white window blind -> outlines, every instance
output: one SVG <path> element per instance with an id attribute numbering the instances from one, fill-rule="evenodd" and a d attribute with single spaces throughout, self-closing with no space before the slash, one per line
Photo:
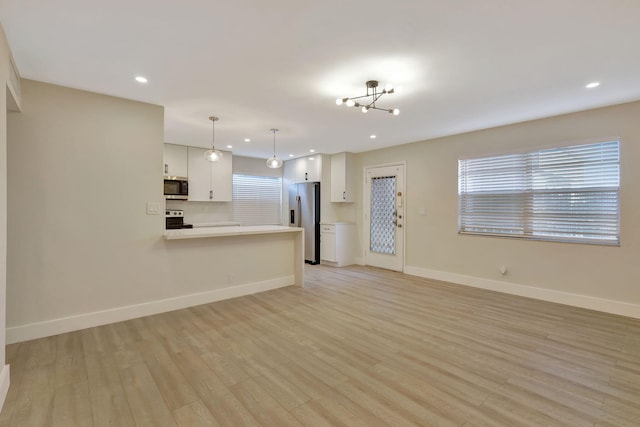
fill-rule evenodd
<path id="1" fill-rule="evenodd" d="M 233 174 L 232 186 L 233 190 L 233 219 L 243 225 L 276 225 L 282 223 L 281 206 L 282 179 L 279 177 L 255 176 L 238 174 Z"/>
<path id="2" fill-rule="evenodd" d="M 619 200 L 620 163 L 619 140 L 598 143 L 540 150 L 524 153 L 459 160 L 458 165 L 459 233 L 466 233 L 518 237 L 532 239 L 619 245 L 620 239 Z"/>

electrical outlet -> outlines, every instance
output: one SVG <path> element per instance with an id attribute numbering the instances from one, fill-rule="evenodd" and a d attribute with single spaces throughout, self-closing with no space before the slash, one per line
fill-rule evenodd
<path id="1" fill-rule="evenodd" d="M 161 207 L 159 202 L 147 202 L 146 207 L 146 211 L 147 215 L 159 215 L 160 213 Z"/>

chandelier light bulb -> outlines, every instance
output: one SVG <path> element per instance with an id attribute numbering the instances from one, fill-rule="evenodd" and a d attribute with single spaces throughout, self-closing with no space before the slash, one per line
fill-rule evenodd
<path id="1" fill-rule="evenodd" d="M 363 106 L 362 108 L 362 112 L 365 113 L 367 113 L 369 109 L 369 107 L 367 106 Z"/>
<path id="2" fill-rule="evenodd" d="M 347 107 L 352 107 L 356 104 L 354 100 L 350 99 L 346 101 L 346 103 Z"/>
<path id="3" fill-rule="evenodd" d="M 397 109 L 393 109 L 392 111 L 393 115 L 397 115 L 396 116 L 400 114 L 400 110 L 396 108 Z"/>
<path id="4" fill-rule="evenodd" d="M 337 99 L 336 100 L 336 105 L 342 105 L 343 103 L 343 99 L 339 98 Z"/>
<path id="5" fill-rule="evenodd" d="M 389 92 L 393 90 L 394 88 L 394 87 L 391 83 L 387 83 L 385 86 L 385 91 Z"/>

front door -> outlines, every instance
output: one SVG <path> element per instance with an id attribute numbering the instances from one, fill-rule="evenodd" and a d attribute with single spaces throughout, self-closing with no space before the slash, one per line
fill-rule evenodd
<path id="1" fill-rule="evenodd" d="M 365 264 L 397 271 L 403 271 L 404 260 L 403 256 L 404 244 L 404 203 L 405 199 L 404 188 L 404 164 L 397 165 L 372 167 L 365 169 L 365 205 L 364 209 L 365 235 Z"/>

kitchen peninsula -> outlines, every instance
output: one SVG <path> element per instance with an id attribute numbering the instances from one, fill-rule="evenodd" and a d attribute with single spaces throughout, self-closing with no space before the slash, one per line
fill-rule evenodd
<path id="1" fill-rule="evenodd" d="M 292 283 L 281 282 L 281 286 L 273 286 L 273 288 L 294 284 L 298 286 L 303 286 L 304 278 L 304 232 L 302 228 L 272 225 L 262 225 L 260 226 L 238 226 L 202 227 L 187 229 L 166 230 L 164 236 L 168 250 L 176 257 L 180 257 L 180 252 L 186 254 L 191 253 L 195 250 L 220 249 L 224 252 L 227 262 L 217 256 L 204 263 L 203 268 L 215 265 L 216 269 L 225 268 L 230 269 L 227 278 L 229 287 L 236 287 L 237 276 L 240 271 L 266 272 L 268 275 L 268 267 L 276 265 L 294 274 Z M 241 280 L 237 285 L 244 286 L 250 285 Z M 273 278 L 263 277 L 262 280 L 272 281 Z M 265 290 L 261 288 L 255 291 Z M 233 265 L 237 267 L 234 271 Z"/>

